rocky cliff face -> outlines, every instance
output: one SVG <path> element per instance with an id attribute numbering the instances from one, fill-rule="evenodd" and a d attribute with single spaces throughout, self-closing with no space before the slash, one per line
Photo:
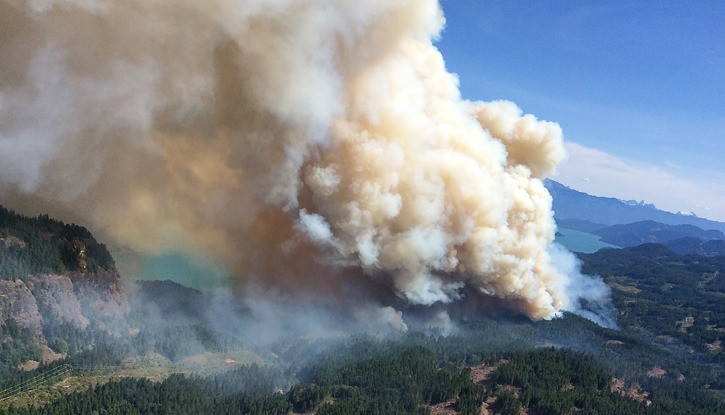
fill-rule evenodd
<path id="1" fill-rule="evenodd" d="M 87 328 L 91 321 L 112 321 L 123 320 L 129 309 L 128 301 L 117 273 L 109 271 L 101 271 L 96 273 L 76 273 L 68 275 L 45 274 L 29 276 L 26 282 L 19 280 L 12 281 L 0 280 L 0 325 L 4 325 L 12 318 L 19 328 L 32 335 L 38 345 L 45 346 L 47 342 L 43 335 L 44 324 L 69 323 L 81 329 Z"/>
<path id="2" fill-rule="evenodd" d="M 92 328 L 115 334 L 129 311 L 129 304 L 113 259 L 104 245 L 95 240 L 89 231 L 81 226 L 66 224 L 43 215 L 36 218 L 31 218 L 19 215 L 0 206 L 0 352 L 19 339 L 25 346 L 29 342 L 40 348 L 45 360 L 61 357 L 49 349 L 61 350 L 67 347 L 62 338 L 64 334 Z M 51 333 L 49 338 L 45 338 L 44 333 Z M 27 348 L 21 352 L 27 354 Z"/>
<path id="3" fill-rule="evenodd" d="M 84 316 L 107 319 L 122 319 L 129 311 L 129 302 L 120 280 L 119 274 L 114 270 L 100 270 L 94 273 L 74 273 L 69 276 L 72 282 L 75 294 L 81 306 L 81 311 Z"/>
<path id="4" fill-rule="evenodd" d="M 42 326 L 43 320 L 39 311 L 35 298 L 25 283 L 19 280 L 13 281 L 0 280 L 0 324 L 9 325 L 11 319 L 21 329 L 27 332 L 38 343 L 44 345 L 45 343 L 42 332 Z M 3 341 L 8 341 L 8 339 L 3 339 Z"/>
<path id="5" fill-rule="evenodd" d="M 70 323 L 80 328 L 85 328 L 89 325 L 89 320 L 81 311 L 81 303 L 75 293 L 73 284 L 68 276 L 63 275 L 43 274 L 44 275 L 30 276 L 28 280 L 28 285 L 38 305 L 38 309 L 42 310 L 42 314 L 47 318 L 62 322 Z"/>

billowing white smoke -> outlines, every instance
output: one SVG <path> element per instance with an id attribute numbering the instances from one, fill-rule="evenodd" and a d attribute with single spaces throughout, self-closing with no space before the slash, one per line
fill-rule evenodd
<path id="1" fill-rule="evenodd" d="M 87 223 L 120 243 L 148 253 L 179 249 L 198 251 L 231 265 L 245 285 L 273 288 L 287 295 L 328 297 L 335 303 L 359 302 L 361 296 L 385 306 L 395 303 L 426 306 L 460 301 L 493 302 L 536 319 L 552 317 L 573 301 L 567 293 L 568 277 L 553 266 L 547 247 L 555 235 L 550 196 L 540 181 L 564 156 L 559 125 L 537 120 L 509 102 L 471 103 L 460 98 L 456 77 L 446 72 L 443 59 L 432 43 L 445 22 L 438 2 L 431 0 L 360 1 L 348 0 L 0 0 L 0 195 L 4 203 L 22 211 L 40 210 Z M 384 314 L 395 317 L 395 310 L 384 308 Z"/>
<path id="2" fill-rule="evenodd" d="M 566 291 L 571 301 L 565 306 L 565 310 L 581 316 L 603 327 L 617 329 L 615 310 L 611 300 L 611 289 L 600 277 L 581 274 L 581 265 L 578 259 L 570 252 L 558 244 L 552 244 L 549 249 L 554 264 L 559 271 L 565 273 L 569 278 Z"/>

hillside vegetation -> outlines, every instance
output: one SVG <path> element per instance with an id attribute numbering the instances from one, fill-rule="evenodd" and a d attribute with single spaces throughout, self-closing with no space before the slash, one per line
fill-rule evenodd
<path id="1" fill-rule="evenodd" d="M 676 254 L 660 244 L 646 244 L 638 247 L 618 250 L 606 249 L 590 255 L 580 255 L 583 260 L 582 272 L 603 276 L 613 289 L 614 304 L 619 311 L 618 321 L 621 327 L 650 336 L 665 344 L 685 346 L 686 354 L 696 355 L 705 360 L 714 360 L 721 364 L 725 362 L 722 344 L 725 338 L 725 256 L 708 257 Z"/>
<path id="2" fill-rule="evenodd" d="M 98 242 L 85 227 L 67 224 L 44 215 L 33 218 L 20 215 L 0 206 L 0 376 L 3 381 L 20 367 L 27 369 L 81 352 L 93 346 L 96 338 L 101 338 L 121 329 L 123 319 L 128 310 L 128 304 L 112 257 L 104 244 Z"/>
<path id="3" fill-rule="evenodd" d="M 249 318 L 249 310 L 233 302 L 231 297 L 199 291 L 168 281 L 140 282 L 129 294 L 125 313 L 103 314 L 113 302 L 93 308 L 112 291 L 113 273 L 112 258 L 83 259 L 74 241 L 101 247 L 83 228 L 43 218 L 23 218 L 8 212 L 3 236 L 18 259 L 34 244 L 54 250 L 65 273 L 49 279 L 21 273 L 16 280 L 0 280 L 17 292 L 34 299 L 40 322 L 36 332 L 26 319 L 5 318 L 0 327 L 0 414 L 319 414 L 632 414 L 725 414 L 725 382 L 722 343 L 725 326 L 722 304 L 725 296 L 725 257 L 681 256 L 658 244 L 579 255 L 586 273 L 601 275 L 612 288 L 620 330 L 605 329 L 569 312 L 551 321 L 533 322 L 525 318 L 480 316 L 478 321 L 458 322 L 458 331 L 447 337 L 412 331 L 386 337 L 353 335 L 324 338 L 283 336 L 267 343 L 240 338 L 235 325 L 210 323 Z M 51 307 L 49 293 L 65 292 L 70 302 L 74 297 L 83 320 Z M 56 360 L 41 360 L 45 347 L 58 355 Z M 87 290 L 87 281 L 102 288 L 101 294 Z M 20 365 L 38 358 L 36 369 Z"/>
<path id="4" fill-rule="evenodd" d="M 115 265 L 112 257 L 104 244 L 97 242 L 86 228 L 73 224 L 67 224 L 44 215 L 33 218 L 21 215 L 0 206 L 0 279 L 23 279 L 28 276 L 46 273 L 61 274 L 67 272 L 95 272 L 99 270 L 115 271 Z"/>

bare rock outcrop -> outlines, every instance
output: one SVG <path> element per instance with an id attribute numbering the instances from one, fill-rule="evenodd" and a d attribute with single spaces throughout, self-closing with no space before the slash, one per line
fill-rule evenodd
<path id="1" fill-rule="evenodd" d="M 64 275 L 48 274 L 29 276 L 28 283 L 29 287 L 38 304 L 38 308 L 41 313 L 46 319 L 50 318 L 56 321 L 70 323 L 80 328 L 86 328 L 89 323 L 89 319 L 81 312 L 81 303 L 75 293 L 73 284 L 69 277 Z"/>
<path id="2" fill-rule="evenodd" d="M 99 270 L 94 273 L 70 273 L 69 277 L 73 284 L 74 291 L 81 304 L 81 310 L 85 316 L 115 320 L 124 318 L 130 309 L 127 297 L 118 274 L 115 270 L 111 271 L 105 270 Z"/>
<path id="3" fill-rule="evenodd" d="M 6 324 L 10 319 L 14 320 L 19 329 L 26 330 L 38 344 L 44 345 L 45 341 L 42 332 L 42 324 L 43 320 L 38 308 L 37 302 L 31 291 L 23 281 L 19 280 L 10 281 L 0 279 L 0 321 Z"/>

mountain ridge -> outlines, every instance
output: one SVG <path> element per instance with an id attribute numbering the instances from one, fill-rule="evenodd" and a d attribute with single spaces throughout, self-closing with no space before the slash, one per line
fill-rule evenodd
<path id="1" fill-rule="evenodd" d="M 714 240 L 725 240 L 725 234 L 718 230 L 705 230 L 695 226 L 687 224 L 675 225 L 669 225 L 651 220 L 647 220 L 626 224 L 619 224 L 592 231 L 591 233 L 600 236 L 602 241 L 622 247 L 630 247 L 640 245 L 644 243 L 657 243 L 666 244 L 671 241 L 688 237 L 695 238 L 704 242 Z"/>
<path id="2" fill-rule="evenodd" d="M 559 222 L 566 220 L 578 220 L 609 226 L 627 224 L 649 220 L 669 225 L 692 225 L 705 230 L 716 230 L 725 233 L 725 223 L 690 215 L 679 214 L 656 209 L 653 205 L 640 202 L 633 204 L 629 204 L 625 201 L 610 197 L 595 196 L 576 190 L 550 179 L 545 179 L 544 184 L 549 191 L 553 199 L 554 218 Z"/>

